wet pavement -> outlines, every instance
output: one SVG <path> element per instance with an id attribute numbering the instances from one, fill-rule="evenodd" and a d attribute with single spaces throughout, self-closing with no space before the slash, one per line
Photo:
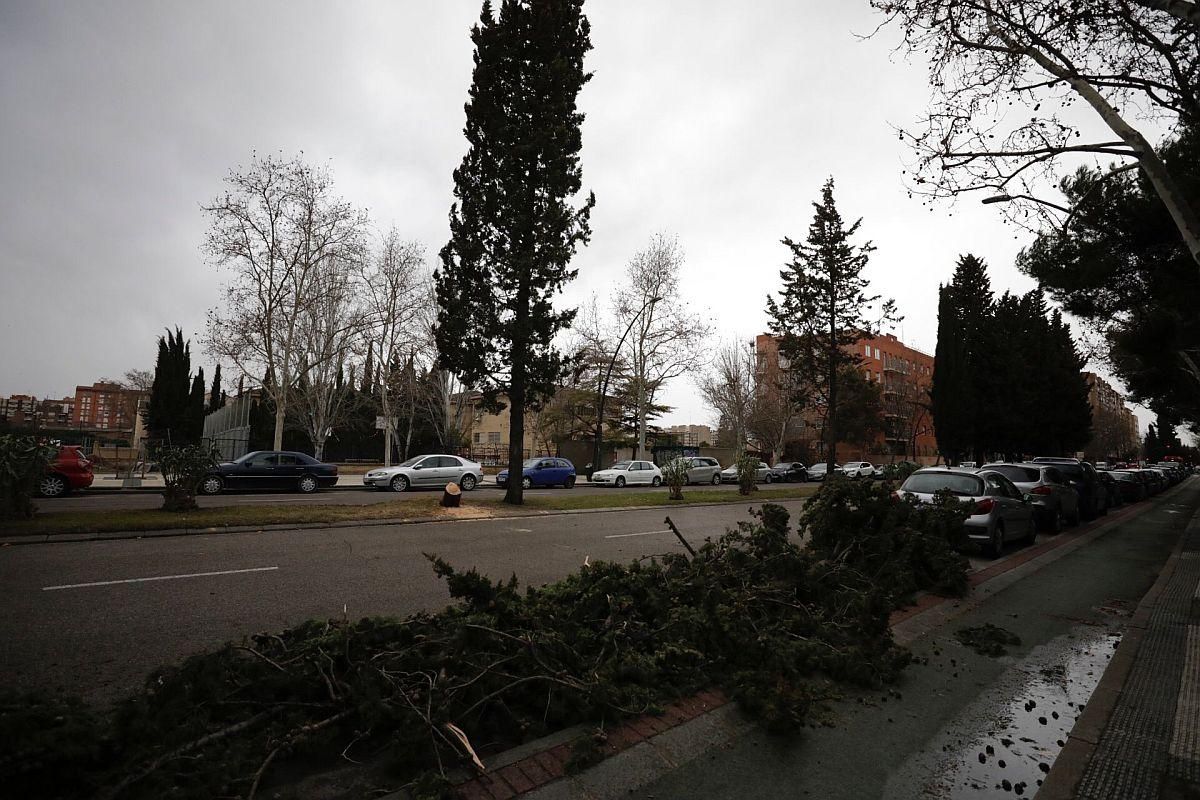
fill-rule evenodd
<path id="1" fill-rule="evenodd" d="M 1120 641 L 1123 615 L 1111 612 L 1109 624 L 1081 626 L 1074 632 L 1032 650 L 1027 657 L 1013 663 L 1006 673 L 926 746 L 935 755 L 920 757 L 900 771 L 895 783 L 908 787 L 933 771 L 920 790 L 922 796 L 944 800 L 973 800 L 1000 795 L 1032 797 L 1041 785 Z M 911 792 L 897 790 L 897 797 Z"/>

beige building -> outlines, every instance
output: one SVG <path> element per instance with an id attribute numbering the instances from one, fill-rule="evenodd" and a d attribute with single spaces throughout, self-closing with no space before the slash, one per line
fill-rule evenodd
<path id="1" fill-rule="evenodd" d="M 695 447 L 703 444 L 709 446 L 715 445 L 715 433 L 709 425 L 676 425 L 663 428 L 664 432 L 678 437 L 681 445 Z"/>
<path id="2" fill-rule="evenodd" d="M 1102 461 L 1113 459 L 1123 460 L 1137 457 L 1141 444 L 1140 430 L 1136 416 L 1128 409 L 1121 394 L 1105 380 L 1092 372 L 1083 372 L 1088 388 L 1088 398 L 1092 413 L 1092 438 L 1084 452 L 1088 459 Z"/>

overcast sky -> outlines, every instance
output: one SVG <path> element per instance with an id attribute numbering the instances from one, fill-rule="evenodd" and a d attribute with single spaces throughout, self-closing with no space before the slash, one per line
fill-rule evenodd
<path id="1" fill-rule="evenodd" d="M 217 194 L 228 171 L 257 152 L 303 153 L 332 167 L 340 195 L 368 209 L 376 226 L 425 243 L 431 258 L 447 239 L 452 173 L 466 150 L 462 129 L 471 68 L 470 29 L 480 13 L 477 0 L 331 3 L 107 2 L 23 3 L 0 1 L 0 344 L 0 394 L 72 395 L 75 385 L 153 365 L 156 337 L 168 326 L 181 325 L 209 374 L 210 360 L 196 342 L 222 278 L 199 251 L 206 224 L 199 205 Z M 867 271 L 875 290 L 896 300 L 905 320 L 895 333 L 930 354 L 936 343 L 936 290 L 963 251 L 986 258 L 996 290 L 1034 288 L 1011 264 L 1028 236 L 1002 223 L 997 209 L 972 203 L 928 209 L 906 195 L 900 171 L 910 157 L 893 129 L 918 117 L 928 98 L 926 66 L 895 55 L 895 32 L 862 41 L 878 23 L 866 0 L 835 3 L 787 0 L 741 4 L 703 0 L 595 0 L 587 5 L 594 47 L 585 65 L 596 74 L 584 90 L 584 186 L 596 193 L 592 243 L 575 258 L 580 275 L 562 302 L 576 305 L 594 292 L 607 294 L 626 262 L 657 230 L 677 235 L 686 253 L 683 288 L 689 303 L 710 313 L 723 337 L 749 338 L 765 328 L 764 302 L 787 255 L 779 239 L 804 237 L 823 180 L 833 175 L 839 208 L 878 248 Z M 664 397 L 675 408 L 663 424 L 712 421 L 688 378 L 680 378 Z"/>

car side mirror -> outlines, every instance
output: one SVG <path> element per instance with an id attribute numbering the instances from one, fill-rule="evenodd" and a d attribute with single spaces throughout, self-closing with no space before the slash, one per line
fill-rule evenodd
<path id="1" fill-rule="evenodd" d="M 422 465 L 413 465 L 412 469 L 416 470 L 420 470 L 423 469 Z"/>

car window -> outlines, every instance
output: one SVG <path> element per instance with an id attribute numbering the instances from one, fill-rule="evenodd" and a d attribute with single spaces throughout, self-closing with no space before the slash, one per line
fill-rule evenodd
<path id="1" fill-rule="evenodd" d="M 427 468 L 437 467 L 437 457 L 427 457 L 413 465 L 414 467 Z"/>
<path id="2" fill-rule="evenodd" d="M 279 454 L 277 464 L 284 466 L 294 466 L 303 463 L 302 461 L 293 454 Z"/>
<path id="3" fill-rule="evenodd" d="M 248 464 L 253 467 L 259 467 L 272 466 L 276 463 L 277 455 L 270 453 L 263 453 L 257 455 L 248 461 Z"/>
<path id="4" fill-rule="evenodd" d="M 983 476 L 987 489 L 987 494 L 994 496 L 1007 496 L 1008 492 L 999 475 L 990 473 Z"/>
<path id="5" fill-rule="evenodd" d="M 1012 481 L 1023 482 L 1034 482 L 1039 480 L 1039 469 L 1032 467 L 1023 467 L 1012 465 L 998 465 L 1000 466 L 989 467 L 989 469 L 1002 475 Z"/>
<path id="6" fill-rule="evenodd" d="M 958 496 L 979 496 L 983 494 L 983 482 L 978 478 L 974 476 L 951 473 L 934 473 L 915 473 L 905 480 L 901 488 L 905 491 L 924 494 L 933 494 L 941 490 L 947 490 Z"/>
<path id="7" fill-rule="evenodd" d="M 1060 484 L 1065 484 L 1067 481 L 1059 470 L 1052 467 L 1048 467 L 1043 470 L 1043 480 L 1053 483 Z"/>
<path id="8" fill-rule="evenodd" d="M 462 466 L 460 462 L 457 458 L 450 456 L 437 456 L 438 467 L 451 468 Z"/>

